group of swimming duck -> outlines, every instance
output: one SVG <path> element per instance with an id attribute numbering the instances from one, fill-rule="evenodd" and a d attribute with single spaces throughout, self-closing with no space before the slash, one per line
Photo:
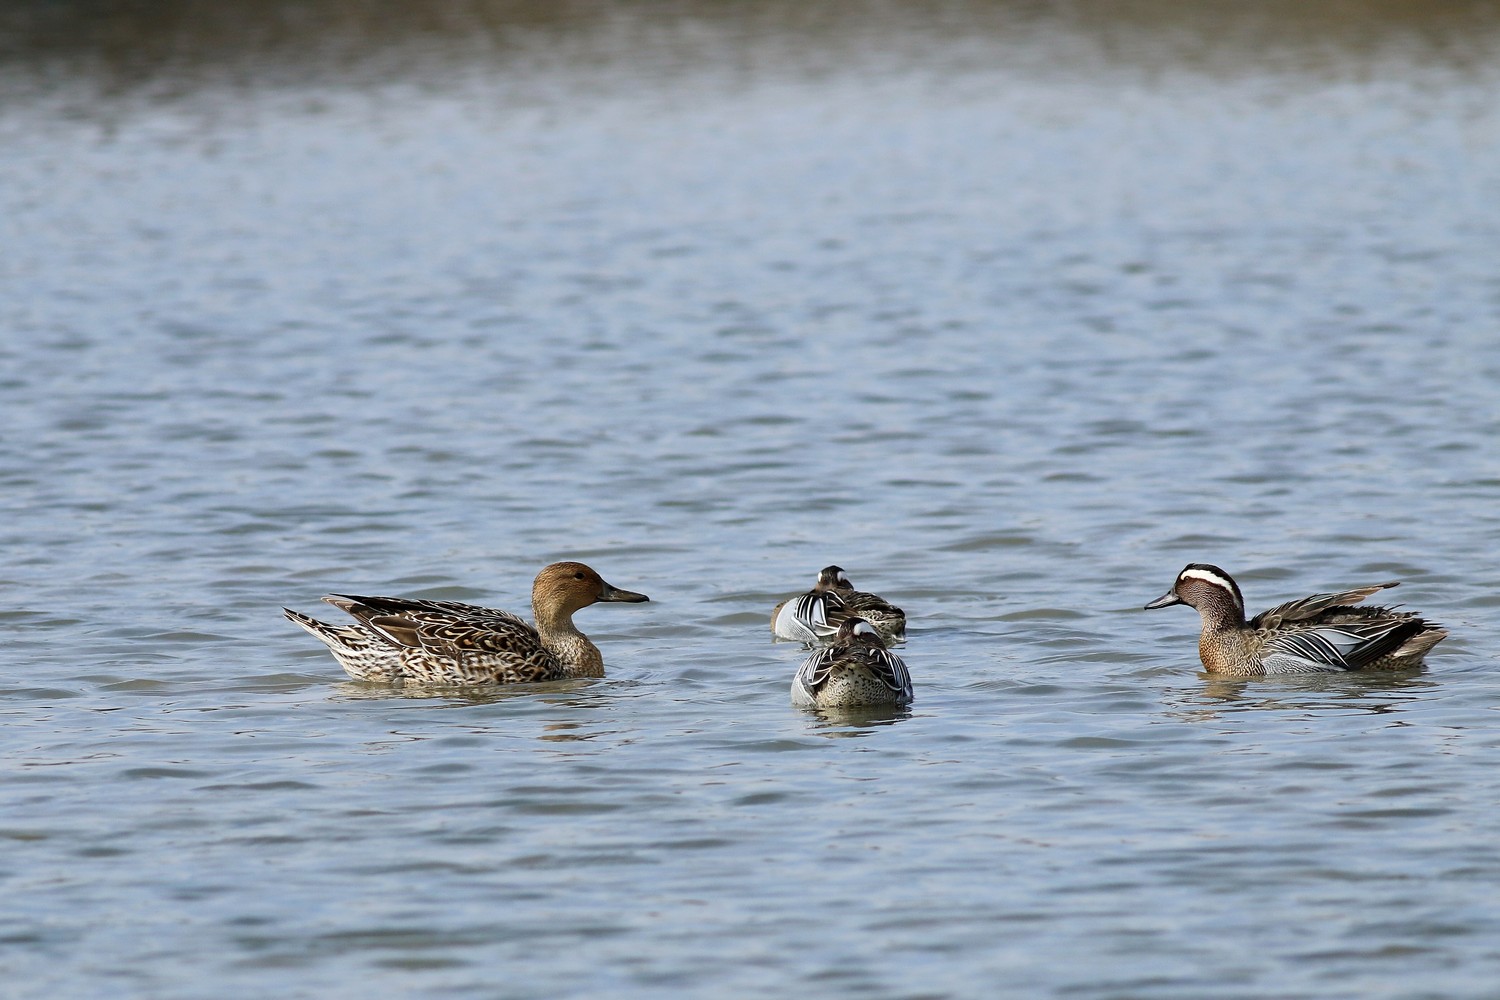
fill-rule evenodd
<path id="1" fill-rule="evenodd" d="M 323 599 L 351 615 L 356 623 L 336 626 L 284 608 L 285 616 L 326 644 L 350 677 L 362 681 L 430 686 L 507 684 L 604 675 L 601 652 L 572 622 L 573 613 L 597 602 L 648 602 L 647 595 L 614 588 L 590 567 L 578 562 L 557 562 L 542 568 L 531 589 L 535 626 L 508 612 L 448 601 L 331 595 Z M 1390 607 L 1358 606 L 1368 596 L 1399 584 L 1391 582 L 1291 601 L 1246 620 L 1242 595 L 1235 581 L 1219 567 L 1195 562 L 1182 569 L 1168 593 L 1146 605 L 1147 610 L 1185 603 L 1201 615 L 1200 657 L 1207 672 L 1236 676 L 1412 668 L 1449 633 L 1414 613 Z M 773 634 L 816 647 L 798 669 L 790 688 L 794 705 L 827 708 L 908 704 L 912 699 L 912 683 L 904 661 L 887 647 L 905 638 L 905 613 L 884 599 L 855 589 L 841 567 L 822 569 L 812 590 L 779 603 L 770 616 Z"/>

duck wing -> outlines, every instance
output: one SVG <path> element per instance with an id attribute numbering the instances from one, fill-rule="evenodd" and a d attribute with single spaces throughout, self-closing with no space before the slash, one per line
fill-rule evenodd
<path id="1" fill-rule="evenodd" d="M 1318 594 L 1284 603 L 1259 614 L 1248 623 L 1251 629 L 1274 629 L 1289 623 L 1308 621 L 1314 619 L 1333 608 L 1357 604 L 1374 593 L 1398 586 L 1400 582 L 1388 582 L 1332 594 Z"/>
<path id="2" fill-rule="evenodd" d="M 455 602 L 346 595 L 330 595 L 325 600 L 353 616 L 372 632 L 396 647 L 422 650 L 444 656 L 458 657 L 464 653 L 480 652 L 527 655 L 542 648 L 540 637 L 531 624 L 508 612 Z"/>
<path id="3" fill-rule="evenodd" d="M 1319 671 L 1327 672 L 1359 669 L 1399 649 L 1405 642 L 1425 629 L 1426 623 L 1414 615 L 1389 616 L 1373 612 L 1367 616 L 1337 615 L 1334 620 L 1283 632 L 1267 638 L 1262 647 L 1262 661 L 1268 674 Z"/>
<path id="4" fill-rule="evenodd" d="M 808 642 L 825 640 L 837 633 L 839 626 L 850 615 L 839 596 L 831 591 L 823 592 L 814 591 L 787 601 L 778 613 L 772 629 L 777 636 Z"/>
<path id="5" fill-rule="evenodd" d="M 879 596 L 867 592 L 852 591 L 839 594 L 849 615 L 859 617 L 870 623 L 885 641 L 891 642 L 905 638 L 906 617 L 904 611 Z"/>
<path id="6" fill-rule="evenodd" d="M 823 600 L 823 612 L 825 621 L 832 632 L 836 633 L 841 625 L 851 617 L 860 617 L 847 602 L 847 595 L 834 591 L 827 591 L 820 595 Z"/>
<path id="7" fill-rule="evenodd" d="M 815 704 L 817 693 L 827 682 L 832 673 L 835 658 L 838 651 L 831 647 L 825 647 L 816 651 L 805 659 L 794 676 L 792 686 L 792 696 L 795 704 Z"/>
<path id="8" fill-rule="evenodd" d="M 902 659 L 882 646 L 878 648 L 871 646 L 860 649 L 860 657 L 878 680 L 891 690 L 902 694 L 906 701 L 911 701 L 913 693 L 912 684 L 908 669 Z"/>
<path id="9" fill-rule="evenodd" d="M 873 594 L 867 594 L 863 591 L 850 591 L 845 594 L 838 595 L 846 607 L 857 612 L 882 612 L 886 615 L 901 615 L 904 619 L 905 612 L 884 598 Z"/>
<path id="10" fill-rule="evenodd" d="M 887 618 L 905 618 L 904 611 L 877 595 L 865 592 L 853 591 L 839 594 L 844 606 L 862 618 L 869 614 Z"/>

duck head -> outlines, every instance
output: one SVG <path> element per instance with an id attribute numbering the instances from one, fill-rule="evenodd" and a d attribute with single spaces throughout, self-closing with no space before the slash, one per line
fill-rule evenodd
<path id="1" fill-rule="evenodd" d="M 1242 595 L 1236 583 L 1225 571 L 1211 564 L 1188 564 L 1181 572 L 1168 592 L 1145 606 L 1147 610 L 1182 604 L 1190 606 L 1198 610 L 1205 621 L 1220 620 L 1244 624 L 1244 607 Z"/>
<path id="2" fill-rule="evenodd" d="M 583 563 L 566 561 L 551 564 L 543 568 L 535 577 L 532 593 L 533 612 L 540 621 L 544 616 L 550 620 L 570 616 L 574 612 L 595 603 L 610 602 L 641 603 L 650 600 L 646 595 L 616 588 L 605 582 L 597 572 Z"/>
<path id="3" fill-rule="evenodd" d="M 866 620 L 856 617 L 852 617 L 845 620 L 839 627 L 834 641 L 834 645 L 873 644 L 885 649 L 884 644 L 875 628 Z"/>
<path id="4" fill-rule="evenodd" d="M 826 592 L 831 590 L 843 592 L 851 592 L 854 588 L 841 567 L 831 564 L 820 571 L 814 590 L 818 592 Z"/>

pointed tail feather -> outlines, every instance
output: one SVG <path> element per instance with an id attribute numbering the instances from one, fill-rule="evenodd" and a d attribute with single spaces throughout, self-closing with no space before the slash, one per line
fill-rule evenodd
<path id="1" fill-rule="evenodd" d="M 368 645 L 373 636 L 358 626 L 337 626 L 311 617 L 288 608 L 283 608 L 284 616 L 289 620 L 300 626 L 335 651 L 361 648 Z"/>
<path id="2" fill-rule="evenodd" d="M 285 616 L 324 643 L 349 676 L 356 680 L 384 683 L 400 682 L 403 671 L 399 654 L 385 638 L 358 625 L 335 626 L 284 607 Z"/>
<path id="3" fill-rule="evenodd" d="M 327 642 L 330 636 L 336 635 L 336 627 L 309 616 L 284 607 L 283 612 L 287 619 L 303 628 L 311 634 L 323 641 Z"/>
<path id="4" fill-rule="evenodd" d="M 1414 662 L 1420 660 L 1435 646 L 1450 634 L 1446 629 L 1424 622 L 1425 630 L 1409 638 L 1394 654 L 1398 658 Z"/>

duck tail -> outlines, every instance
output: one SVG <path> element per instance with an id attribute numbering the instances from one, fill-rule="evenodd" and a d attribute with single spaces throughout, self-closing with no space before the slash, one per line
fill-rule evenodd
<path id="1" fill-rule="evenodd" d="M 311 617 L 288 608 L 283 608 L 284 616 L 290 621 L 298 625 L 318 639 L 331 647 L 344 646 L 338 627 Z"/>
<path id="2" fill-rule="evenodd" d="M 1435 646 L 1450 634 L 1447 630 L 1439 626 L 1423 621 L 1423 630 L 1407 639 L 1394 653 L 1397 658 L 1413 662 L 1419 661 Z"/>

